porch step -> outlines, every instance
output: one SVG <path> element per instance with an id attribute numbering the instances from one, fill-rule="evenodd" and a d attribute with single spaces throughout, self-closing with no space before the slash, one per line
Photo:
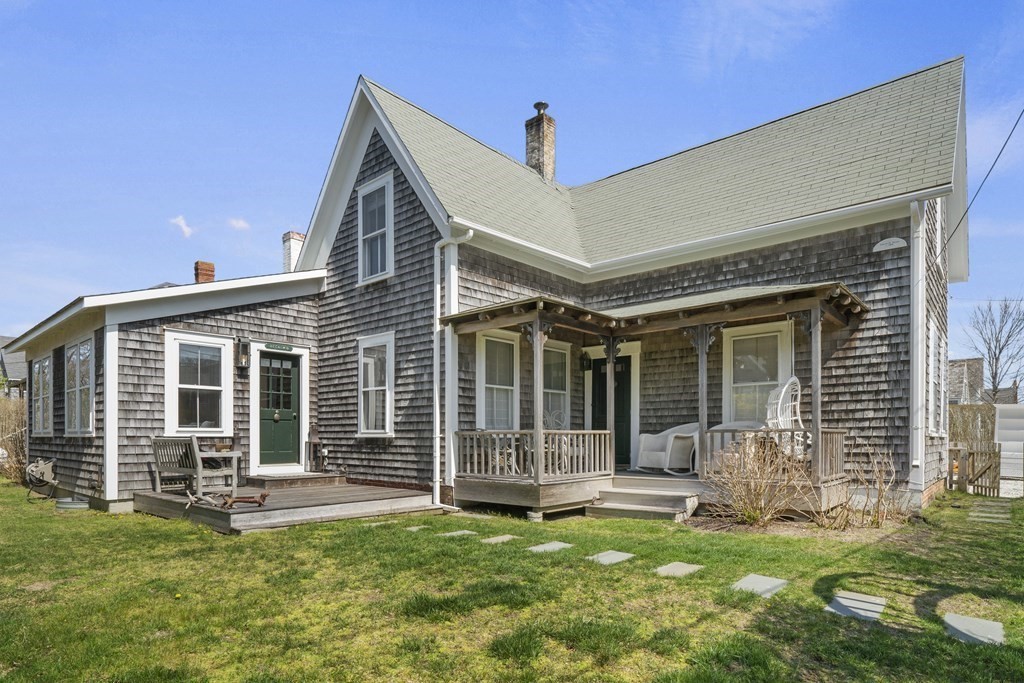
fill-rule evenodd
<path id="1" fill-rule="evenodd" d="M 636 489 L 613 488 L 600 491 L 598 501 L 586 507 L 586 515 L 594 517 L 626 517 L 644 519 L 667 519 L 678 522 L 685 520 L 696 510 L 700 500 L 696 494 L 679 492 L 674 490 Z"/>
<path id="2" fill-rule="evenodd" d="M 612 481 L 612 489 L 651 490 L 669 492 L 686 495 L 696 495 L 706 492 L 707 487 L 695 477 L 675 477 L 668 475 L 650 475 L 635 473 L 637 474 L 616 474 Z"/>
<path id="3" fill-rule="evenodd" d="M 345 475 L 340 475 L 320 473 L 303 473 L 287 475 L 246 475 L 246 485 L 251 487 L 266 490 L 298 488 L 341 485 L 347 483 Z"/>

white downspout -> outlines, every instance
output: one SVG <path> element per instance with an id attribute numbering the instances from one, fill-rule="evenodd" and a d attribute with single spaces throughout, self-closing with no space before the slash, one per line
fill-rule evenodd
<path id="1" fill-rule="evenodd" d="M 433 351 L 433 375 L 432 388 L 433 410 L 433 436 L 432 504 L 441 506 L 440 493 L 441 426 L 440 407 L 440 339 L 442 330 L 440 322 L 441 312 L 441 250 L 448 245 L 458 245 L 468 241 L 473 237 L 474 232 L 471 228 L 461 237 L 444 238 L 434 244 L 434 316 L 432 325 Z M 448 292 L 449 297 L 453 296 L 453 292 Z M 448 373 L 453 370 L 448 368 Z M 453 223 L 451 218 L 449 224 Z"/>
<path id="2" fill-rule="evenodd" d="M 926 324 L 925 239 L 925 204 L 914 200 L 911 204 L 910 285 L 910 442 L 909 446 L 911 465 L 908 484 L 911 491 L 922 492 L 924 487 L 925 413 L 925 369 L 926 345 L 925 332 Z"/>

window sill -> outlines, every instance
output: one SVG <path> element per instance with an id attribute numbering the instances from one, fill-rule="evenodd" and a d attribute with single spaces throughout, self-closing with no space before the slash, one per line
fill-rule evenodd
<path id="1" fill-rule="evenodd" d="M 233 431 L 204 429 L 200 428 L 176 428 L 178 429 L 168 431 L 166 435 L 173 436 L 193 436 L 191 435 L 206 437 L 219 437 L 230 438 L 234 436 Z"/>
<path id="2" fill-rule="evenodd" d="M 384 273 L 360 280 L 357 283 L 357 287 L 361 287 L 385 281 L 389 279 L 393 276 L 393 272 L 390 270 Z"/>
<path id="3" fill-rule="evenodd" d="M 371 432 L 367 433 L 363 432 L 357 432 L 354 438 L 361 439 L 393 439 L 396 435 L 392 432 Z"/>

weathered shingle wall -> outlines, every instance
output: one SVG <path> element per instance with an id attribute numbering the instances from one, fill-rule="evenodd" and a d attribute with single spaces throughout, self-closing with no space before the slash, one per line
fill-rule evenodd
<path id="1" fill-rule="evenodd" d="M 55 473 L 62 487 L 82 495 L 97 495 L 102 484 L 103 456 L 103 411 L 104 401 L 103 380 L 104 374 L 103 359 L 104 337 L 102 328 L 94 331 L 94 428 L 92 436 L 70 436 L 65 434 L 64 345 L 53 349 L 52 374 L 53 436 L 41 436 L 34 434 L 33 414 L 29 403 L 29 435 L 28 450 L 30 458 L 56 458 Z M 30 385 L 29 396 L 35 391 Z M 31 371 L 28 379 L 31 385 Z"/>
<path id="2" fill-rule="evenodd" d="M 317 335 L 318 297 L 303 297 L 123 324 L 119 328 L 119 482 L 121 498 L 130 498 L 135 491 L 152 490 L 153 484 L 151 437 L 165 434 L 165 328 L 228 336 L 244 336 L 263 341 L 310 347 L 310 422 L 317 423 Z M 233 446 L 243 452 L 242 473 L 248 472 L 250 457 L 250 379 L 258 377 L 255 365 L 246 373 L 233 368 L 234 426 Z M 306 435 L 300 435 L 300 441 L 305 443 Z M 233 357 L 224 360 L 233 365 Z"/>
<path id="3" fill-rule="evenodd" d="M 433 245 L 441 236 L 379 134 L 374 132 L 357 176 L 356 188 L 390 171 L 394 173 L 394 276 L 358 287 L 357 190 L 351 194 L 327 264 L 327 289 L 321 305 L 320 358 L 321 388 L 320 396 L 321 436 L 332 463 L 347 465 L 349 478 L 424 487 L 430 485 L 432 461 L 432 408 Z M 357 438 L 358 337 L 389 332 L 395 333 L 394 439 Z"/>

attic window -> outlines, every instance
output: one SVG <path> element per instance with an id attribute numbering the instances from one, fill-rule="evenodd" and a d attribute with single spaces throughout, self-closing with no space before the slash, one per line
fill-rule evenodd
<path id="1" fill-rule="evenodd" d="M 393 270 L 393 225 L 394 221 L 393 174 L 390 172 L 362 186 L 358 191 L 359 276 L 359 283 L 366 283 L 390 277 Z"/>

